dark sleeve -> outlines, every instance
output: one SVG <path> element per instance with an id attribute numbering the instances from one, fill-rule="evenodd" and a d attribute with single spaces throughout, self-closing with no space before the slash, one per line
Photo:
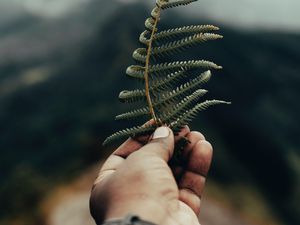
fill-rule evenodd
<path id="1" fill-rule="evenodd" d="M 131 215 L 129 215 L 124 218 L 125 219 L 109 220 L 105 221 L 102 225 L 159 225 L 157 224 L 153 224 L 153 223 L 142 220 L 137 216 Z"/>

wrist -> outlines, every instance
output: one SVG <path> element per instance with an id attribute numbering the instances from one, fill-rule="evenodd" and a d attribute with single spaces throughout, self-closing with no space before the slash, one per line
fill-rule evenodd
<path id="1" fill-rule="evenodd" d="M 168 213 L 166 207 L 163 207 L 164 204 L 162 204 L 158 201 L 156 201 L 145 196 L 139 196 L 139 198 L 132 198 L 128 201 L 120 199 L 113 200 L 109 205 L 104 216 L 105 221 L 114 219 L 119 218 L 123 218 L 130 214 L 138 216 L 140 219 L 156 224 L 160 224 L 158 225 L 164 224 L 165 219 Z"/>
<path id="2" fill-rule="evenodd" d="M 121 219 L 109 220 L 105 221 L 102 225 L 134 225 L 157 225 L 159 224 L 154 224 L 151 222 L 140 219 L 138 216 L 131 215 L 127 215 L 127 216 Z"/>

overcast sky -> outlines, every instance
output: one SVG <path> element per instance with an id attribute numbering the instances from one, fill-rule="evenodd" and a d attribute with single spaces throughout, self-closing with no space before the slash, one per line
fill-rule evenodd
<path id="1" fill-rule="evenodd" d="M 196 16 L 208 18 L 214 20 L 219 24 L 223 24 L 240 27 L 247 29 L 271 29 L 293 31 L 300 32 L 300 0 L 199 0 L 199 1 L 189 6 L 180 8 L 183 12 L 187 12 L 187 16 Z M 18 15 L 22 11 L 26 11 L 39 16 L 53 18 L 65 15 L 68 12 L 73 10 L 90 1 L 105 1 L 109 2 L 113 0 L 0 0 L 0 19 L 3 23 L 8 19 Z M 144 2 L 153 6 L 155 1 L 156 0 L 115 0 L 125 3 Z M 102 11 L 99 8 L 99 13 Z"/>
<path id="2" fill-rule="evenodd" d="M 64 15 L 74 10 L 80 8 L 82 5 L 94 0 L 0 0 L 0 18 L 9 19 L 19 15 L 19 14 L 23 12 L 27 12 L 32 14 L 46 18 L 56 18 Z M 99 0 L 102 1 L 104 0 Z"/>
<path id="3" fill-rule="evenodd" d="M 214 20 L 219 24 L 224 24 L 241 28 L 250 29 L 267 29 L 300 32 L 300 0 L 200 0 L 185 7 L 177 8 L 182 11 L 187 12 L 186 16 L 196 16 L 203 17 Z M 124 2 L 131 2 L 135 0 L 118 0 Z M 145 0 L 149 4 L 153 4 L 151 0 Z"/>
<path id="4" fill-rule="evenodd" d="M 216 20 L 220 23 L 242 27 L 251 28 L 261 28 L 287 30 L 292 30 L 300 32 L 300 0 L 199 0 L 199 2 L 195 3 L 193 7 L 186 7 L 186 9 L 192 15 L 204 16 L 211 19 Z"/>

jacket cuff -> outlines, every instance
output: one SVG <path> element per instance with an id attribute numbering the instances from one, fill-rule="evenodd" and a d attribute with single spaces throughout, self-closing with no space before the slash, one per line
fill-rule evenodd
<path id="1" fill-rule="evenodd" d="M 146 221 L 142 220 L 137 216 L 131 215 L 129 215 L 122 219 L 108 220 L 103 223 L 102 225 L 156 225 L 156 224 Z"/>

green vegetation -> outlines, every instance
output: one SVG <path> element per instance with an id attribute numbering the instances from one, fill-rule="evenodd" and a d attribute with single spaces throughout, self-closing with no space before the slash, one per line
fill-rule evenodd
<path id="1" fill-rule="evenodd" d="M 129 120 L 144 117 L 146 121 L 153 120 L 153 124 L 149 124 L 142 126 L 137 126 L 119 131 L 110 136 L 104 141 L 104 145 L 120 138 L 144 134 L 151 133 L 159 126 L 163 125 L 168 125 L 175 133 L 180 131 L 184 126 L 192 122 L 192 121 L 200 111 L 204 110 L 213 105 L 230 103 L 218 100 L 209 100 L 199 103 L 199 99 L 208 92 L 200 87 L 211 79 L 211 70 L 199 73 L 199 69 L 220 69 L 223 68 L 210 61 L 202 60 L 177 61 L 173 62 L 168 61 L 171 55 L 179 55 L 187 49 L 207 41 L 221 39 L 222 35 L 211 33 L 220 29 L 211 25 L 200 25 L 179 27 L 160 31 L 159 26 L 162 14 L 167 9 L 189 4 L 198 0 L 182 0 L 178 1 L 156 0 L 156 4 L 151 13 L 151 17 L 147 18 L 145 22 L 146 31 L 142 32 L 139 39 L 144 46 L 133 51 L 133 57 L 138 65 L 132 65 L 127 68 L 126 73 L 129 77 L 137 80 L 143 82 L 145 89 L 125 90 L 120 93 L 119 98 L 121 102 L 132 103 L 140 102 L 144 103 L 143 107 L 128 112 L 115 117 L 119 120 L 121 119 Z M 190 80 L 183 79 L 188 77 Z"/>

